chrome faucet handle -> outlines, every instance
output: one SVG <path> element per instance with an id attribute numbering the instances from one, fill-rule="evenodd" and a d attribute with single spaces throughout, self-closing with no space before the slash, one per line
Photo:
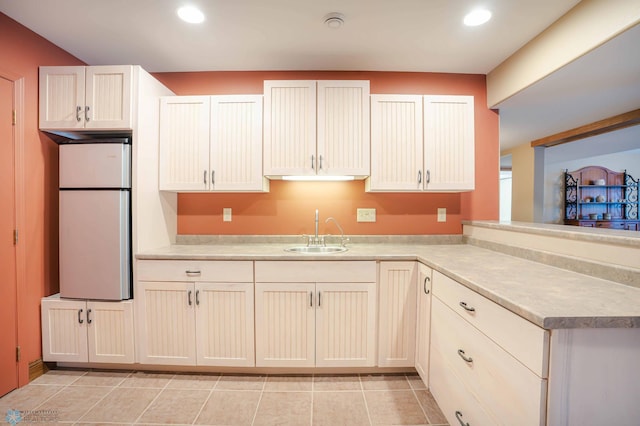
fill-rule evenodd
<path id="1" fill-rule="evenodd" d="M 347 237 L 342 236 L 341 239 L 341 246 L 346 247 L 346 245 L 349 241 L 350 243 L 350 239 L 351 238 Z"/>

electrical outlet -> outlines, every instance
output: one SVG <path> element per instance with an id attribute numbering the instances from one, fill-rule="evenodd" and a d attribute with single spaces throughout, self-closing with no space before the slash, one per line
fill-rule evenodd
<path id="1" fill-rule="evenodd" d="M 446 208 L 438 208 L 437 211 L 437 222 L 446 222 Z"/>
<path id="2" fill-rule="evenodd" d="M 376 222 L 376 209 L 372 208 L 358 208 L 357 211 L 357 222 Z"/>
<path id="3" fill-rule="evenodd" d="M 226 222 L 231 222 L 232 220 L 232 209 L 230 208 L 223 208 L 223 221 Z"/>

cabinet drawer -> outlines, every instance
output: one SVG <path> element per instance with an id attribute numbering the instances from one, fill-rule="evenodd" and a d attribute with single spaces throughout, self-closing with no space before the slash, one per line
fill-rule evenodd
<path id="1" fill-rule="evenodd" d="M 497 345 L 490 339 L 469 324 L 436 297 L 432 301 L 432 328 L 431 343 L 434 351 L 438 352 L 446 360 L 467 389 L 476 396 L 485 410 L 490 413 L 503 424 L 512 425 L 544 425 L 546 393 L 546 381 L 537 376 L 512 356 Z"/>
<path id="2" fill-rule="evenodd" d="M 257 261 L 255 265 L 256 278 L 256 282 L 372 282 L 377 282 L 376 265 L 375 261 Z"/>
<path id="3" fill-rule="evenodd" d="M 459 379 L 451 368 L 446 359 L 437 351 L 432 351 L 429 372 L 429 386 L 430 390 L 450 425 L 454 425 L 485 426 L 498 424 L 482 407 L 479 401 L 468 390 Z"/>
<path id="4" fill-rule="evenodd" d="M 433 294 L 457 313 L 525 365 L 540 377 L 546 378 L 548 373 L 548 360 L 549 332 L 535 325 L 473 291 L 438 272 L 434 270 L 433 277 Z"/>
<path id="5" fill-rule="evenodd" d="M 138 260 L 136 266 L 137 276 L 137 280 L 144 281 L 185 281 L 189 282 L 198 281 L 221 282 L 253 282 L 253 261 L 224 261 L 170 260 Z"/>

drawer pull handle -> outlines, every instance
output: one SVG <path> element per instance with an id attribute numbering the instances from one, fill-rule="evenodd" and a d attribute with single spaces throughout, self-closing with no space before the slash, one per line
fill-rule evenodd
<path id="1" fill-rule="evenodd" d="M 456 411 L 455 414 L 456 418 L 459 422 L 461 426 L 470 426 L 469 423 L 463 421 L 462 418 L 462 414 L 460 411 Z"/>
<path id="2" fill-rule="evenodd" d="M 470 312 L 475 312 L 475 308 L 471 307 L 470 307 L 465 303 L 467 302 L 460 302 L 459 305 L 467 311 Z"/>
<path id="3" fill-rule="evenodd" d="M 185 272 L 187 276 L 191 277 L 200 276 L 201 272 L 200 270 L 186 270 Z"/>
<path id="4" fill-rule="evenodd" d="M 460 349 L 457 352 L 458 354 L 464 361 L 468 363 L 472 363 L 473 361 L 473 359 L 471 357 L 467 357 L 464 350 Z"/>

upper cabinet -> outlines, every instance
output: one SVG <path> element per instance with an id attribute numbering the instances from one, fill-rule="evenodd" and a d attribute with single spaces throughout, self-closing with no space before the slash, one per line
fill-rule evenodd
<path id="1" fill-rule="evenodd" d="M 299 80 L 297 81 L 264 81 L 265 108 L 264 113 L 264 175 L 272 177 L 297 175 L 302 176 L 333 176 L 348 175 L 364 177 L 370 173 L 369 113 L 369 81 L 319 81 Z"/>
<path id="2" fill-rule="evenodd" d="M 171 191 L 251 191 L 260 192 L 269 188 L 262 171 L 262 95 L 234 95 L 232 96 L 175 96 L 162 98 L 160 104 L 161 113 L 160 136 L 160 189 Z"/>
<path id="3" fill-rule="evenodd" d="M 474 135 L 474 100 L 472 96 L 410 95 L 371 95 L 371 175 L 366 184 L 367 191 L 395 192 L 402 191 L 469 191 L 474 189 L 475 140 Z"/>
<path id="4" fill-rule="evenodd" d="M 76 130 L 81 129 L 104 130 L 130 130 L 133 125 L 132 118 L 133 102 L 132 87 L 134 66 L 80 66 L 60 67 L 39 67 L 39 128 L 45 130 Z"/>

